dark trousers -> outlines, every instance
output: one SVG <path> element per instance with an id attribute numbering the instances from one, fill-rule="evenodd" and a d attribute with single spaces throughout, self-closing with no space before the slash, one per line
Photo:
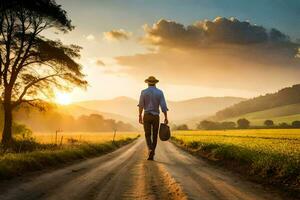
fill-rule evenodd
<path id="1" fill-rule="evenodd" d="M 149 150 L 151 150 L 155 151 L 155 150 L 157 143 L 157 139 L 159 127 L 159 115 L 154 115 L 146 113 L 145 112 L 143 119 L 145 135 L 147 145 Z"/>

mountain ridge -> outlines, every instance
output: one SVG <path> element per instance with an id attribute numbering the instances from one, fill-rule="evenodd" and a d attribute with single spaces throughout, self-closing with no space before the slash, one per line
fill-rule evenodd
<path id="1" fill-rule="evenodd" d="M 178 123 L 182 122 L 187 119 L 194 118 L 200 116 L 207 116 L 215 114 L 219 110 L 239 102 L 247 99 L 246 98 L 229 96 L 221 97 L 215 97 L 207 96 L 205 97 L 193 98 L 180 101 L 167 101 L 168 106 L 169 110 L 169 114 L 170 118 L 173 122 Z M 92 100 L 76 102 L 72 104 L 78 105 L 85 108 L 102 112 L 106 112 L 120 115 L 128 118 L 129 119 L 135 120 L 138 113 L 137 105 L 139 101 L 130 97 L 123 96 L 115 98 L 102 100 Z"/>

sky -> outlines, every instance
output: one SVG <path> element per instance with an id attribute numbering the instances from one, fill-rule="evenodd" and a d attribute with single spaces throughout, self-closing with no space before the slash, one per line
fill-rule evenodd
<path id="1" fill-rule="evenodd" d="M 166 98 L 173 100 L 181 100 L 205 96 L 229 96 L 252 97 L 270 92 L 274 92 L 283 87 L 298 83 L 300 68 L 300 58 L 297 58 L 298 40 L 300 36 L 300 1 L 294 0 L 163 0 L 56 0 L 65 9 L 76 28 L 71 32 L 66 34 L 46 33 L 48 37 L 62 40 L 65 44 L 76 44 L 83 47 L 82 56 L 79 62 L 84 66 L 83 70 L 90 85 L 86 91 L 75 89 L 70 95 L 72 101 L 76 101 L 96 99 L 108 99 L 120 96 L 127 96 L 137 99 L 142 89 L 146 87 L 144 80 L 147 76 L 154 75 L 160 80 L 158 87 L 164 90 Z"/>

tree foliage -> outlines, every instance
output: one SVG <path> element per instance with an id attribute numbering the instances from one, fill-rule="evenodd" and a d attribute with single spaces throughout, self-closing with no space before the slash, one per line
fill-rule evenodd
<path id="1" fill-rule="evenodd" d="M 206 120 L 201 121 L 198 125 L 197 128 L 198 129 L 212 130 L 217 128 L 217 122 Z"/>
<path id="2" fill-rule="evenodd" d="M 225 122 L 221 122 L 221 129 L 232 129 L 236 128 L 236 123 L 235 122 L 227 121 L 223 121 Z"/>
<path id="3" fill-rule="evenodd" d="M 80 58 L 80 47 L 75 45 L 64 45 L 59 41 L 55 41 L 47 39 L 41 36 L 40 33 L 51 28 L 56 28 L 65 32 L 72 30 L 71 21 L 67 19 L 66 12 L 59 7 L 55 2 L 50 0 L 16 1 L 11 2 L 15 6 L 1 13 L 0 28 L 1 28 L 0 47 L 1 52 L 0 61 L 1 88 L 7 88 L 12 90 L 11 96 L 15 106 L 23 102 L 31 102 L 34 97 L 51 97 L 53 94 L 53 88 L 66 89 L 70 89 L 74 86 L 85 86 L 87 82 L 83 79 L 82 66 L 74 60 Z"/>
<path id="4" fill-rule="evenodd" d="M 279 128 L 289 128 L 290 126 L 288 123 L 284 122 L 280 123 L 278 125 Z"/>
<path id="5" fill-rule="evenodd" d="M 21 11 L 34 14 L 44 18 L 48 20 L 46 21 L 52 22 L 53 26 L 65 32 L 72 30 L 75 27 L 71 25 L 71 21 L 67 16 L 67 15 L 66 11 L 61 8 L 61 6 L 57 5 L 55 1 L 53 0 L 1 0 L 0 3 L 0 13 Z"/>
<path id="6" fill-rule="evenodd" d="M 19 124 L 15 123 L 13 124 L 13 128 L 12 130 L 14 131 L 12 131 L 15 136 L 21 136 L 23 138 L 28 138 L 32 135 L 32 131 L 25 125 L 23 124 Z"/>
<path id="7" fill-rule="evenodd" d="M 226 121 L 222 122 L 218 122 L 206 120 L 204 120 L 200 122 L 197 127 L 198 129 L 213 130 L 217 130 L 234 129 L 236 127 L 236 123 L 234 122 Z"/>
<path id="8" fill-rule="evenodd" d="M 292 123 L 292 127 L 295 128 L 300 128 L 300 121 L 293 121 Z"/>
<path id="9" fill-rule="evenodd" d="M 176 124 L 173 128 L 173 130 L 189 130 L 188 125 L 184 124 L 182 124 L 178 125 L 176 127 Z"/>
<path id="10" fill-rule="evenodd" d="M 87 83 L 82 72 L 82 66 L 76 61 L 80 56 L 80 47 L 76 45 L 65 45 L 61 42 L 48 39 L 41 35 L 42 32 L 49 29 L 55 29 L 65 33 L 74 29 L 65 11 L 53 0 L 1 0 L 0 12 L 0 88 L 2 92 L 1 99 L 3 103 L 5 114 L 2 143 L 11 140 L 12 114 L 13 109 L 22 103 L 26 103 L 35 106 L 40 104 L 40 99 L 44 99 L 53 97 L 55 87 L 61 90 L 70 90 L 74 87 L 85 87 Z"/>
<path id="11" fill-rule="evenodd" d="M 274 122 L 271 120 L 265 120 L 264 123 L 265 126 L 269 127 L 274 126 Z"/>
<path id="12" fill-rule="evenodd" d="M 250 121 L 244 118 L 240 119 L 237 121 L 238 128 L 245 129 L 250 127 Z"/>

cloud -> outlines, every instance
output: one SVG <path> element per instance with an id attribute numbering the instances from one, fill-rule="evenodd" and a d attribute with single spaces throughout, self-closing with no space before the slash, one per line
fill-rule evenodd
<path id="1" fill-rule="evenodd" d="M 112 30 L 108 32 L 104 32 L 103 35 L 104 35 L 104 39 L 109 41 L 113 41 L 128 40 L 132 34 L 131 33 L 126 31 L 122 29 L 118 29 L 120 30 Z"/>
<path id="2" fill-rule="evenodd" d="M 206 20 L 200 21 L 188 26 L 172 21 L 162 19 L 151 26 L 145 24 L 144 29 L 145 33 L 141 41 L 143 45 L 153 47 L 157 51 L 129 56 L 122 56 L 115 58 L 120 65 L 124 67 L 125 72 L 135 77 L 145 77 L 151 74 L 156 75 L 166 82 L 172 84 L 189 84 L 210 87 L 217 87 L 237 89 L 242 89 L 252 91 L 262 91 L 281 88 L 280 87 L 298 83 L 300 72 L 300 59 L 296 58 L 297 53 L 300 45 L 298 43 L 291 41 L 287 35 L 276 29 L 268 30 L 262 26 L 254 25 L 247 21 L 240 21 L 234 18 L 226 18 L 218 17 L 212 21 Z"/>
<path id="3" fill-rule="evenodd" d="M 91 41 L 95 40 L 95 36 L 91 34 L 90 33 L 87 37 L 86 35 L 86 39 L 90 41 Z"/>
<path id="4" fill-rule="evenodd" d="M 96 59 L 96 65 L 99 66 L 105 66 L 105 64 L 102 60 L 98 59 L 97 61 Z"/>
<path id="5" fill-rule="evenodd" d="M 272 29 L 268 32 L 264 27 L 251 24 L 246 21 L 240 21 L 235 18 L 228 19 L 223 17 L 218 17 L 212 21 L 206 20 L 197 22 L 186 27 L 179 23 L 162 19 L 156 23 L 151 27 L 148 25 L 144 25 L 144 29 L 146 34 L 143 38 L 142 41 L 147 44 L 175 48 L 191 47 L 192 48 L 202 48 L 217 44 L 227 44 L 246 45 L 268 43 L 272 44 L 277 43 L 291 43 L 289 37 L 276 29 Z"/>

